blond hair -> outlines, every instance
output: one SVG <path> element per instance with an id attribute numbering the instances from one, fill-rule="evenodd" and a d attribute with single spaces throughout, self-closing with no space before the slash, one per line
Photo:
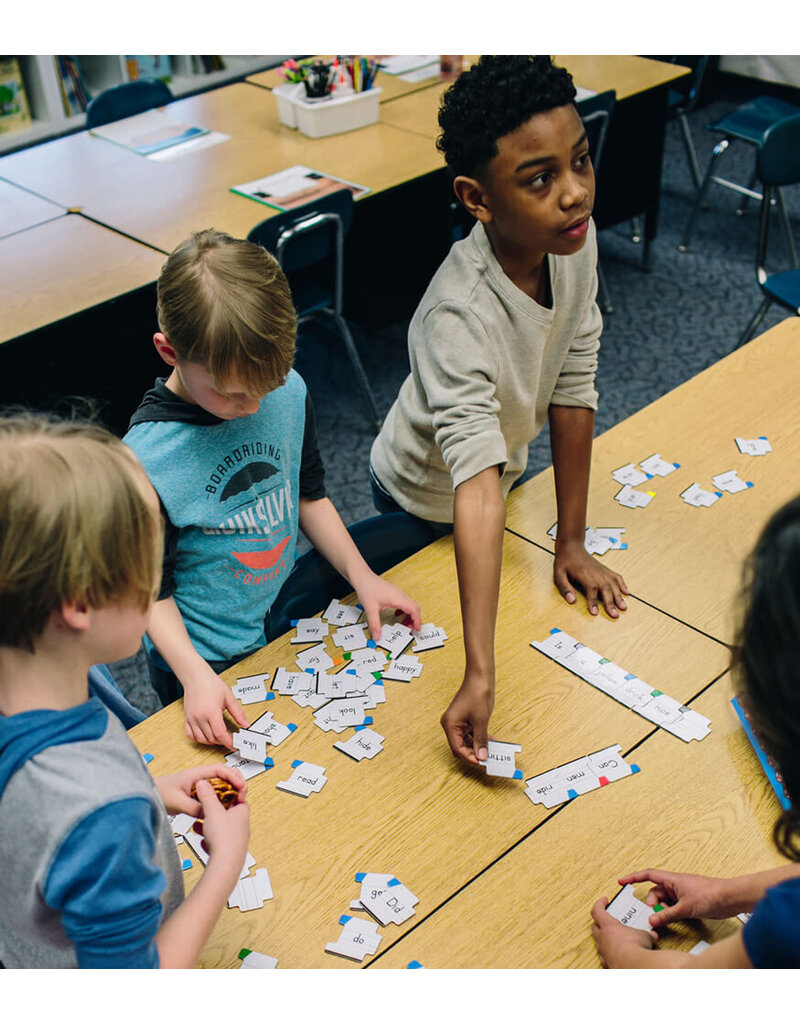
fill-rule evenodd
<path id="1" fill-rule="evenodd" d="M 246 240 L 239 240 L 212 228 L 194 234 L 173 251 L 162 268 L 157 287 L 157 312 L 159 327 L 177 353 L 179 359 L 203 365 L 224 390 L 235 376 L 253 397 L 260 397 L 283 384 L 294 360 L 297 320 L 287 280 L 277 260 L 264 248 Z"/>
<path id="2" fill-rule="evenodd" d="M 146 496 L 146 477 L 133 452 L 103 428 L 89 423 L 59 421 L 31 414 L 0 417 L 0 644 L 32 651 L 53 610 L 68 601 L 100 608 L 118 599 L 128 599 L 147 609 L 160 577 L 162 536 L 160 516 Z"/>

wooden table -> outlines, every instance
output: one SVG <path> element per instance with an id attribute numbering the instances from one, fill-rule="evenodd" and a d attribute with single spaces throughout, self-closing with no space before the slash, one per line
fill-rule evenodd
<path id="1" fill-rule="evenodd" d="M 711 735 L 687 745 L 660 730 L 648 737 L 628 758 L 640 766 L 640 773 L 566 803 L 545 823 L 445 905 L 432 913 L 410 934 L 379 950 L 368 966 L 399 969 L 415 958 L 428 968 L 592 968 L 601 966 L 591 932 L 590 908 L 599 896 L 613 897 L 619 889 L 617 878 L 629 872 L 652 867 L 729 877 L 785 864 L 771 841 L 771 829 L 781 809 L 729 703 L 734 690 L 728 673 L 691 705 L 712 720 Z M 659 947 L 688 950 L 700 940 L 713 941 L 726 937 L 742 926 L 735 918 L 717 922 L 684 922 L 662 932 Z M 642 900 L 649 886 L 645 883 L 635 889 Z"/>
<path id="2" fill-rule="evenodd" d="M 750 551 L 770 515 L 797 493 L 800 476 L 800 406 L 794 397 L 800 392 L 800 367 L 796 355 L 800 339 L 800 319 L 790 318 L 598 437 L 594 444 L 587 525 L 595 527 L 625 526 L 628 551 L 609 551 L 602 560 L 621 573 L 634 594 L 688 624 L 726 643 L 734 640 L 735 602 L 739 591 L 743 556 Z M 552 468 L 513 490 L 508 501 L 507 528 L 550 550 L 553 544 L 546 532 L 556 520 Z M 639 488 L 652 490 L 656 496 L 646 508 L 630 510 L 613 501 L 619 487 L 610 472 L 630 462 L 638 462 L 656 452 L 682 467 L 665 478 L 654 477 Z M 737 494 L 726 494 L 709 508 L 691 508 L 678 495 L 694 482 L 713 490 L 711 476 L 734 468 L 755 487 Z M 734 437 L 753 438 L 767 435 L 774 451 L 763 457 L 740 455 Z"/>
<path id="3" fill-rule="evenodd" d="M 0 239 L 62 216 L 68 213 L 66 209 L 18 186 L 0 179 Z"/>
<path id="4" fill-rule="evenodd" d="M 106 302 L 155 280 L 163 263 L 163 255 L 75 214 L 65 214 L 0 240 L 0 264 L 3 268 L 3 314 L 0 330 L 1 343 L 93 306 Z"/>
<path id="5" fill-rule="evenodd" d="M 204 967 L 235 967 L 241 946 L 279 957 L 281 967 L 337 967 L 353 965 L 323 952 L 339 933 L 338 918 L 359 893 L 354 877 L 357 871 L 394 872 L 420 899 L 415 915 L 406 925 L 382 928 L 385 946 L 435 909 L 512 846 L 551 817 L 553 812 L 532 804 L 522 793 L 522 783 L 496 779 L 454 761 L 437 722 L 464 671 L 452 539 L 444 538 L 386 574 L 421 601 L 424 619 L 445 627 L 449 638 L 444 649 L 421 654 L 426 669 L 411 685 L 386 681 L 388 701 L 371 712 L 376 730 L 385 737 L 384 749 L 374 760 L 357 763 L 331 748 L 338 736 L 317 729 L 309 712 L 283 697 L 245 709 L 251 721 L 267 709 L 280 721 L 298 723 L 298 730 L 274 751 L 275 767 L 250 782 L 253 830 L 249 848 L 259 865 L 267 866 L 276 896 L 259 911 L 225 910 L 200 960 Z M 519 764 L 527 776 L 615 742 L 630 750 L 653 731 L 652 725 L 586 684 L 529 646 L 556 624 L 678 699 L 689 700 L 726 670 L 728 650 L 636 600 L 620 622 L 590 616 L 583 605 L 567 606 L 552 584 L 552 555 L 509 534 L 505 546 L 497 644 L 498 698 L 492 724 L 496 737 L 523 744 Z M 176 702 L 130 732 L 139 749 L 153 754 L 152 771 L 165 774 L 194 763 L 218 761 L 220 753 L 193 745 L 184 735 L 182 704 Z M 307 800 L 275 790 L 276 781 L 288 778 L 295 757 L 325 766 L 329 782 Z M 239 675 L 293 666 L 295 650 L 284 637 L 225 675 L 230 683 Z M 196 882 L 201 868 L 195 866 L 185 875 L 189 886 Z M 668 737 L 673 750 L 684 747 L 681 741 Z"/>
<path id="6" fill-rule="evenodd" d="M 689 73 L 689 68 L 635 56 L 554 56 L 554 62 L 569 69 L 575 85 L 598 92 L 615 89 L 617 102 L 608 131 L 599 178 L 594 215 L 598 228 L 606 228 L 644 214 L 644 261 L 647 265 L 647 245 L 656 235 L 661 182 L 667 88 L 670 83 Z M 380 117 L 384 123 L 435 139 L 439 133 L 437 117 L 441 96 L 447 86 L 439 85 L 391 101 L 381 106 Z M 633 139 L 636 147 L 636 160 L 631 158 Z"/>
<path id="7" fill-rule="evenodd" d="M 1 158 L 0 177 L 82 212 L 106 225 L 168 253 L 194 230 L 213 226 L 242 238 L 260 221 L 276 213 L 272 208 L 231 192 L 229 188 L 300 163 L 369 187 L 374 194 L 427 174 L 443 166 L 442 156 L 426 140 L 380 123 L 341 135 L 313 140 L 279 123 L 274 98 L 266 91 L 239 83 L 170 103 L 166 109 L 177 118 L 231 136 L 227 141 L 162 162 L 150 160 L 84 131 Z"/>

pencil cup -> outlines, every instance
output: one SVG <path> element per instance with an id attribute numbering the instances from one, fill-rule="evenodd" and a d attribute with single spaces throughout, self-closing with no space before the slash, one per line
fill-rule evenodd
<path id="1" fill-rule="evenodd" d="M 336 90 L 330 97 L 307 102 L 302 85 L 298 86 L 279 86 L 272 90 L 278 104 L 278 112 L 281 123 L 300 130 L 305 135 L 315 138 L 346 132 L 378 122 L 381 88 L 372 88 L 362 92 L 343 91 Z"/>

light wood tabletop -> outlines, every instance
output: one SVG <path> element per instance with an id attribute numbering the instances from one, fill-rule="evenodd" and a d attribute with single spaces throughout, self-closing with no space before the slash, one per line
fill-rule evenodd
<path id="1" fill-rule="evenodd" d="M 799 492 L 800 454 L 797 441 L 800 424 L 800 364 L 795 356 L 800 339 L 800 320 L 791 317 L 598 437 L 594 443 L 587 521 L 589 527 L 625 527 L 628 551 L 609 551 L 601 560 L 623 575 L 633 594 L 724 642 L 732 642 L 735 628 L 735 602 L 739 591 L 743 561 L 770 515 Z M 553 549 L 547 531 L 556 520 L 552 469 L 548 469 L 511 492 L 508 503 L 507 528 L 539 545 Z M 656 493 L 647 508 L 626 509 L 613 500 L 621 486 L 611 476 L 612 471 L 631 462 L 637 463 L 655 453 L 681 466 L 670 475 L 648 480 L 638 488 Z M 737 494 L 726 493 L 711 507 L 692 508 L 679 495 L 693 483 L 713 491 L 712 477 L 732 469 L 755 486 Z M 734 437 L 751 439 L 766 435 L 774 451 L 762 457 L 740 454 Z"/>
<path id="2" fill-rule="evenodd" d="M 445 628 L 449 637 L 444 648 L 420 654 L 425 667 L 421 677 L 408 684 L 385 680 L 387 701 L 371 712 L 376 732 L 385 737 L 384 749 L 372 760 L 354 762 L 331 746 L 348 735 L 320 731 L 310 712 L 284 696 L 245 708 L 250 721 L 269 709 L 278 721 L 297 723 L 298 729 L 272 752 L 276 766 L 249 782 L 253 829 L 249 848 L 259 865 L 268 868 L 275 895 L 260 911 L 225 910 L 202 956 L 201 967 L 236 967 L 238 949 L 245 947 L 279 957 L 279 967 L 333 967 L 354 965 L 324 952 L 325 944 L 339 937 L 338 919 L 358 895 L 356 872 L 393 873 L 420 898 L 415 914 L 405 925 L 382 928 L 386 946 L 553 814 L 525 798 L 522 782 L 487 778 L 483 771 L 454 761 L 438 722 L 463 675 L 463 657 L 452 539 L 443 538 L 386 574 L 420 602 L 424 620 Z M 629 749 L 653 731 L 654 726 L 529 647 L 556 625 L 672 696 L 686 702 L 726 670 L 728 655 L 725 648 L 635 600 L 621 622 L 590 616 L 583 605 L 568 606 L 552 586 L 552 556 L 509 534 L 505 546 L 497 644 L 498 692 L 492 727 L 494 737 L 523 745 L 517 763 L 527 776 L 616 742 Z M 182 704 L 178 701 L 130 731 L 140 751 L 154 754 L 150 769 L 157 774 L 220 760 L 220 751 L 192 744 L 184 734 Z M 286 636 L 225 674 L 230 684 L 240 675 L 293 667 L 296 648 Z M 277 781 L 288 779 L 295 758 L 326 767 L 328 783 L 306 799 L 276 790 Z M 203 868 L 195 865 L 184 876 L 190 888 Z M 684 743 L 669 736 L 674 749 Z"/>
<path id="3" fill-rule="evenodd" d="M 268 91 L 239 83 L 173 102 L 166 109 L 179 120 L 230 136 L 225 141 L 164 161 L 152 160 L 84 131 L 0 159 L 0 176 L 71 208 L 79 209 L 96 220 L 169 253 L 193 231 L 212 226 L 243 238 L 253 226 L 276 212 L 270 207 L 229 191 L 232 187 L 299 164 L 366 186 L 375 194 L 443 167 L 442 158 L 427 141 L 380 123 L 339 135 L 314 140 L 278 122 L 276 102 Z"/>
<path id="4" fill-rule="evenodd" d="M 0 264 L 3 282 L 3 315 L 0 328 L 0 342 L 4 342 L 101 303 L 117 297 L 156 280 L 164 261 L 162 254 L 92 222 L 77 214 L 67 214 L 0 240 Z"/>
<path id="5" fill-rule="evenodd" d="M 681 77 L 689 72 L 689 68 L 635 56 L 555 56 L 554 62 L 570 70 L 575 85 L 597 92 L 615 88 L 618 100 L 652 89 Z M 395 99 L 380 107 L 380 121 L 409 131 L 422 134 L 434 139 L 439 135 L 438 114 L 441 97 L 449 83 L 435 83 L 431 88 Z"/>
<path id="6" fill-rule="evenodd" d="M 691 705 L 712 720 L 712 732 L 705 739 L 685 744 L 660 730 L 645 740 L 629 758 L 640 766 L 640 772 L 570 801 L 532 834 L 445 905 L 436 909 L 410 934 L 375 955 L 374 968 L 400 968 L 417 959 L 425 968 L 595 968 L 601 966 L 591 932 L 590 908 L 600 896 L 614 898 L 621 875 L 652 868 L 729 877 L 786 864 L 771 842 L 771 828 L 781 809 L 729 702 L 733 692 L 728 672 Z M 742 927 L 735 917 L 726 921 L 684 922 L 663 931 L 659 947 L 688 950 L 700 940 L 715 941 Z M 643 900 L 650 886 L 646 882 L 636 887 L 636 895 Z"/>
<path id="7" fill-rule="evenodd" d="M 6 181 L 0 180 L 0 239 L 61 216 L 68 212 L 65 208 Z"/>

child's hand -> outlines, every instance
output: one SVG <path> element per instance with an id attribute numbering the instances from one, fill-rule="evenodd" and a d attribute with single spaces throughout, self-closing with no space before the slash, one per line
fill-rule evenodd
<path id="1" fill-rule="evenodd" d="M 249 728 L 249 722 L 237 700 L 228 685 L 206 664 L 207 671 L 202 670 L 193 676 L 190 686 L 182 681 L 184 686 L 184 706 L 186 721 L 186 735 L 197 743 L 211 745 L 218 744 L 229 749 L 233 748 L 233 740 L 222 713 L 227 711 L 240 727 Z"/>
<path id="2" fill-rule="evenodd" d="M 619 618 L 619 610 L 626 610 L 627 606 L 623 596 L 630 594 L 627 586 L 621 576 L 600 563 L 586 551 L 583 541 L 575 542 L 565 542 L 562 546 L 557 544 L 553 572 L 555 585 L 568 603 L 575 603 L 575 586 L 579 585 L 585 592 L 588 608 L 592 615 L 598 614 L 598 597 L 599 595 L 608 615 L 613 618 Z"/>
<path id="3" fill-rule="evenodd" d="M 191 789 L 199 780 L 217 777 L 228 781 L 238 792 L 238 803 L 244 802 L 248 785 L 237 768 L 224 764 L 198 766 L 165 776 L 156 777 L 154 781 L 167 811 L 170 814 L 185 813 L 198 818 L 201 813 L 201 804 L 190 796 Z"/>
<path id="4" fill-rule="evenodd" d="M 631 953 L 639 949 L 652 950 L 655 946 L 658 938 L 655 931 L 646 932 L 640 929 L 627 926 L 618 921 L 607 912 L 608 901 L 606 897 L 601 897 L 593 906 L 591 913 L 594 922 L 592 929 L 598 952 L 604 966 L 610 968 L 631 966 L 629 959 Z"/>
<path id="5" fill-rule="evenodd" d="M 380 613 L 382 609 L 389 608 L 406 612 L 412 619 L 412 628 L 417 631 L 421 625 L 419 605 L 399 588 L 371 571 L 368 575 L 354 583 L 356 592 L 364 611 L 372 638 L 377 639 L 381 631 Z"/>
<path id="6" fill-rule="evenodd" d="M 464 681 L 440 721 L 452 751 L 455 755 L 475 765 L 488 756 L 488 724 L 494 705 L 494 681 L 465 677 Z"/>
<path id="7" fill-rule="evenodd" d="M 735 906 L 727 903 L 724 895 L 726 883 L 725 879 L 647 869 L 626 876 L 619 880 L 620 885 L 649 881 L 655 883 L 644 901 L 650 906 L 663 903 L 666 907 L 649 918 L 650 927 L 659 928 L 677 921 L 689 918 L 706 918 L 717 919 L 729 917 L 736 913 Z"/>
<path id="8" fill-rule="evenodd" d="M 206 871 L 221 871 L 230 875 L 230 883 L 231 889 L 235 885 L 245 861 L 250 833 L 250 808 L 246 802 L 239 802 L 226 810 L 218 800 L 212 788 L 206 780 L 200 780 L 197 784 L 197 793 L 201 805 L 202 833 L 209 855 Z"/>

